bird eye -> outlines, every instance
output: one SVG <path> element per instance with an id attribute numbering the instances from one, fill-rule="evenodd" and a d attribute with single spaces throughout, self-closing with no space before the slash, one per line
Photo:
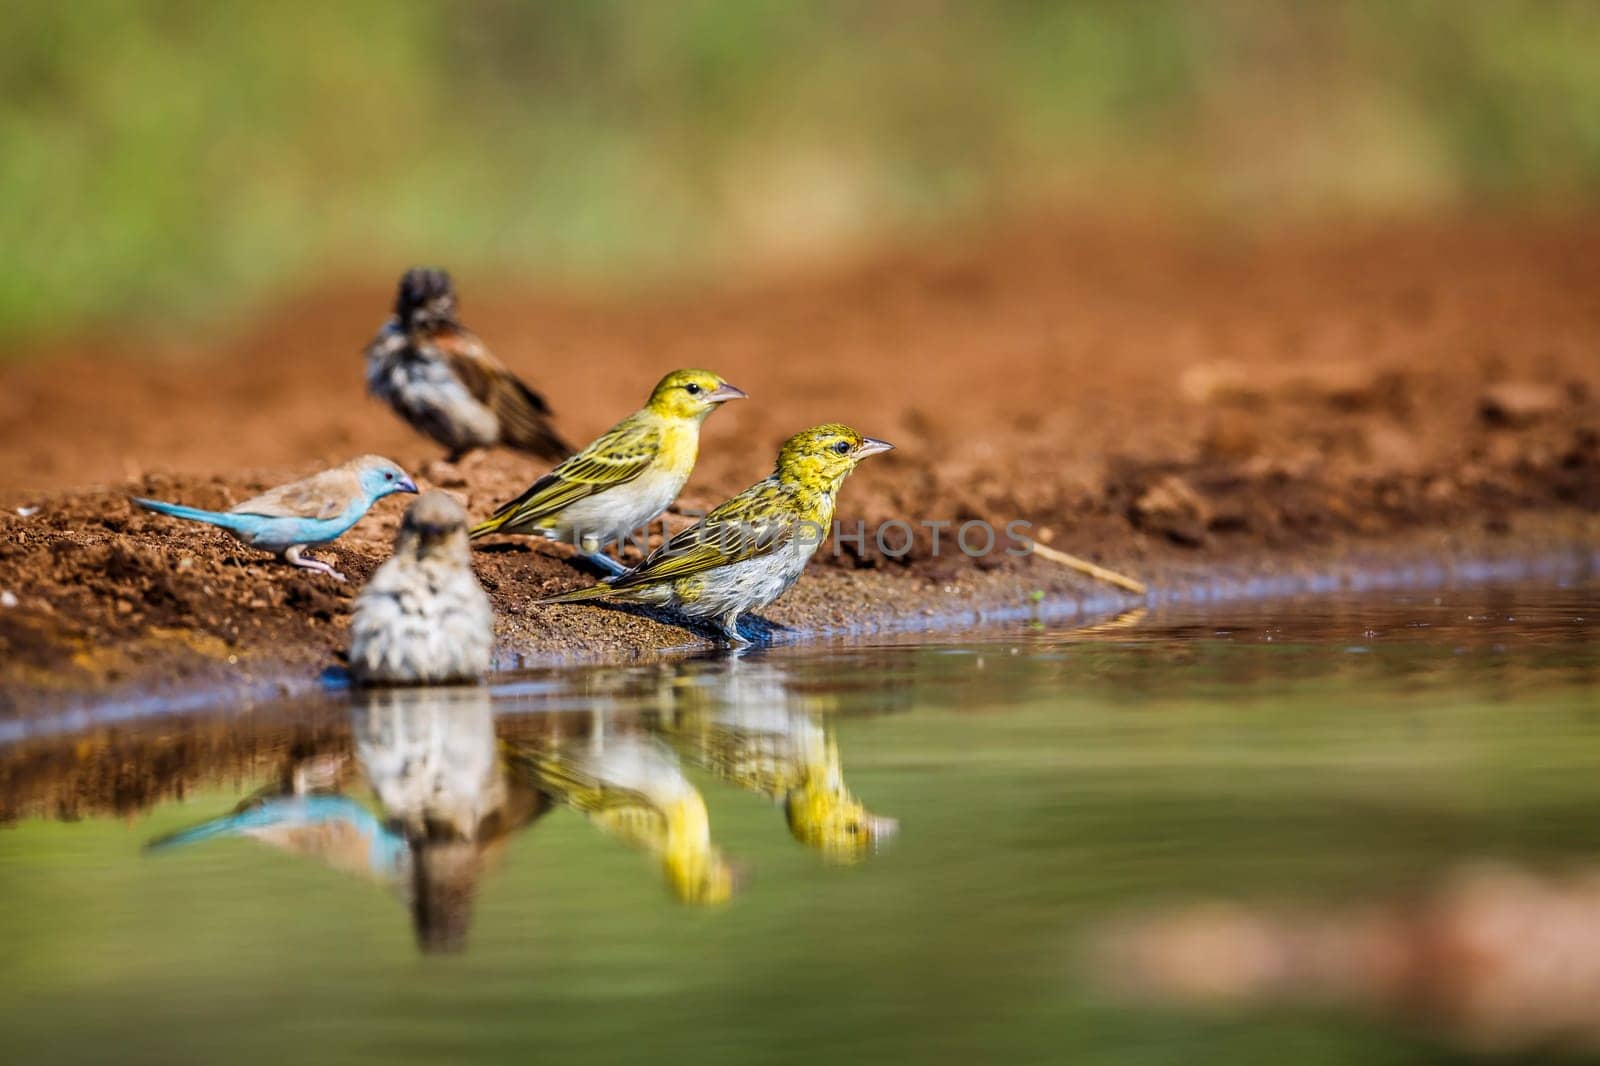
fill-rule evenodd
<path id="1" fill-rule="evenodd" d="M 832 450 L 837 454 L 841 456 L 848 454 L 850 450 L 850 446 L 848 442 L 844 440 L 840 440 L 833 445 Z"/>
<path id="2" fill-rule="evenodd" d="M 391 472 L 386 472 L 384 476 L 387 481 L 394 481 L 395 475 Z"/>
<path id="3" fill-rule="evenodd" d="M 690 383 L 684 386 L 686 392 L 687 392 L 691 395 L 698 395 L 702 390 L 701 386 L 695 383 Z"/>

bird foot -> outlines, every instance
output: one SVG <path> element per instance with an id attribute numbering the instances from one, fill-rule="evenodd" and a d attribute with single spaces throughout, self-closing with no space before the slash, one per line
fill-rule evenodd
<path id="1" fill-rule="evenodd" d="M 325 574 L 337 581 L 342 583 L 347 580 L 345 576 L 328 563 L 312 558 L 303 554 L 304 549 L 300 546 L 293 546 L 284 553 L 285 560 L 294 566 Z"/>
<path id="2" fill-rule="evenodd" d="M 753 642 L 739 631 L 737 618 L 723 618 L 719 624 L 719 628 L 728 644 L 734 647 L 747 647 Z"/>
<path id="3" fill-rule="evenodd" d="M 608 577 L 616 577 L 629 572 L 627 567 L 601 552 L 581 552 L 582 557 L 588 562 L 599 569 Z"/>

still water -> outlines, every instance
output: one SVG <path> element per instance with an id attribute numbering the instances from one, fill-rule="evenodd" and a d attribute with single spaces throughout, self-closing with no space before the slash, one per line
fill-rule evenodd
<path id="1" fill-rule="evenodd" d="M 820 645 L 643 665 L 524 673 L 484 690 L 329 697 L 299 704 L 148 717 L 15 740 L 0 749 L 0 1029 L 10 1062 L 539 1061 L 636 1062 L 1418 1062 L 1564 1046 L 1574 1055 L 1600 1047 L 1582 1024 L 1534 1009 L 1485 1025 L 1480 976 L 1464 982 L 1428 902 L 1491 860 L 1531 929 L 1600 929 L 1600 888 L 1582 888 L 1600 861 L 1600 588 L 1592 585 L 1413 593 L 1125 617 L 1078 629 L 1018 626 L 954 644 Z M 1516 936 L 1508 958 L 1475 959 L 1472 975 L 1520 965 Z M 1339 945 L 1370 927 L 1384 930 L 1367 955 Z M 1131 927 L 1141 938 L 1135 969 L 1117 945 Z M 1553 891 L 1565 907 L 1553 920 L 1540 908 Z"/>

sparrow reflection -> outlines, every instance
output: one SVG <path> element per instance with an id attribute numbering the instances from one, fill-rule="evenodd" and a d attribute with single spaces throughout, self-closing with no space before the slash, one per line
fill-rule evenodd
<path id="1" fill-rule="evenodd" d="M 384 813 L 386 828 L 405 839 L 410 858 L 406 888 L 418 944 L 424 952 L 454 952 L 465 946 L 480 878 L 498 859 L 508 838 L 550 808 L 547 800 L 506 773 L 495 734 L 492 710 L 487 690 L 477 686 L 452 689 L 390 689 L 360 693 L 351 717 L 356 756 Z"/>
<path id="2" fill-rule="evenodd" d="M 393 888 L 408 903 L 419 948 L 429 953 L 464 949 L 480 878 L 491 867 L 511 835 L 551 808 L 547 798 L 507 776 L 499 754 L 487 689 L 465 688 L 371 690 L 358 694 L 350 716 L 356 760 L 380 806 L 379 815 L 342 792 L 348 759 L 341 756 L 291 762 L 279 781 L 252 796 L 227 815 L 149 842 L 147 850 L 164 851 L 223 836 L 241 836 Z"/>

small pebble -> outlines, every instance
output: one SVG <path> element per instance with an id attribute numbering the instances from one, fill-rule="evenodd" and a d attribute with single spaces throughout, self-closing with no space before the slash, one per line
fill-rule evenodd
<path id="1" fill-rule="evenodd" d="M 1144 490 L 1130 508 L 1130 517 L 1136 526 L 1148 532 L 1163 534 L 1175 543 L 1190 547 L 1198 547 L 1207 541 L 1206 528 L 1212 516 L 1212 510 L 1205 500 L 1185 481 L 1175 475 L 1167 475 Z"/>
<path id="2" fill-rule="evenodd" d="M 1508 426 L 1524 426 L 1540 420 L 1560 410 L 1564 405 L 1566 397 L 1563 390 L 1549 384 L 1522 381 L 1498 383 L 1484 390 L 1479 403 L 1479 414 L 1486 422 Z"/>
<path id="3" fill-rule="evenodd" d="M 8 590 L 0 591 L 0 608 L 4 608 L 8 609 L 18 607 L 19 601 L 15 594 Z"/>

